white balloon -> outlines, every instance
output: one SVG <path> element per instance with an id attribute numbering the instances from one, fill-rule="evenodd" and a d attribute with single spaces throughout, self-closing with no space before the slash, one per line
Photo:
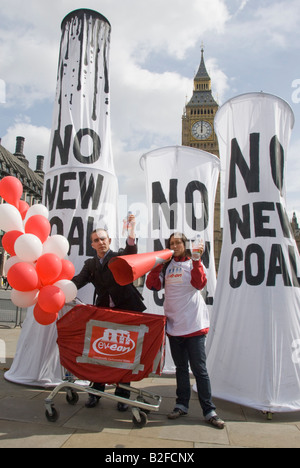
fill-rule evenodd
<path id="1" fill-rule="evenodd" d="M 4 276 L 7 276 L 7 274 L 9 270 L 13 265 L 17 263 L 24 262 L 24 261 L 19 258 L 20 257 L 14 256 L 10 256 L 6 261 L 4 265 L 4 269 L 3 270 Z M 34 263 L 32 262 L 26 262 L 32 264 L 34 267 Z"/>
<path id="2" fill-rule="evenodd" d="M 16 256 L 11 256 L 13 257 L 9 257 L 5 262 L 4 267 L 4 275 L 7 276 L 7 274 L 10 268 L 16 263 L 18 263 L 22 261 Z"/>
<path id="3" fill-rule="evenodd" d="M 37 289 L 31 291 L 23 292 L 12 289 L 11 294 L 11 300 L 16 307 L 26 308 L 36 304 L 38 299 L 39 290 Z"/>
<path id="4" fill-rule="evenodd" d="M 0 229 L 6 232 L 13 230 L 16 230 L 24 232 L 23 223 L 21 215 L 19 211 L 15 206 L 5 203 L 4 203 L 0 205 Z"/>
<path id="5" fill-rule="evenodd" d="M 37 215 L 41 215 L 47 218 L 47 220 L 49 216 L 49 212 L 46 206 L 41 204 L 33 204 L 28 210 L 25 217 L 25 222 L 32 216 Z"/>
<path id="6" fill-rule="evenodd" d="M 34 262 L 42 255 L 43 247 L 42 243 L 38 237 L 32 234 L 23 234 L 17 238 L 14 245 L 14 249 L 16 254 L 22 261 L 29 262 Z"/>
<path id="7" fill-rule="evenodd" d="M 53 284 L 56 286 L 60 288 L 63 292 L 65 296 L 65 301 L 66 303 L 70 302 L 75 299 L 75 298 L 77 294 L 77 288 L 73 282 L 69 280 L 60 280 Z"/>
<path id="8" fill-rule="evenodd" d="M 49 237 L 48 238 L 44 243 L 43 246 L 43 253 L 52 253 L 56 254 L 59 258 L 63 258 L 68 254 L 69 248 L 69 243 L 66 237 L 57 234 Z"/>

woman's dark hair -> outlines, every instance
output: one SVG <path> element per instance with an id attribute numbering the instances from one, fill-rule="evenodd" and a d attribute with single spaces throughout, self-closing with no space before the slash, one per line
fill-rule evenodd
<path id="1" fill-rule="evenodd" d="M 170 248 L 171 239 L 174 238 L 172 237 L 180 238 L 184 244 L 185 246 L 185 255 L 189 257 L 191 257 L 191 252 L 189 246 L 190 243 L 186 236 L 184 234 L 179 232 L 174 232 L 176 233 L 171 234 L 168 240 L 167 241 L 166 246 L 169 250 Z"/>
<path id="2" fill-rule="evenodd" d="M 170 249 L 170 246 L 171 240 L 173 237 L 177 237 L 181 239 L 185 246 L 185 256 L 190 257 L 191 257 L 191 252 L 189 248 L 189 242 L 187 238 L 183 233 L 176 232 L 172 234 L 171 234 L 169 238 L 166 242 L 166 248 Z M 162 269 L 163 281 L 164 281 L 165 276 L 168 266 L 171 262 L 171 260 L 164 264 Z"/>

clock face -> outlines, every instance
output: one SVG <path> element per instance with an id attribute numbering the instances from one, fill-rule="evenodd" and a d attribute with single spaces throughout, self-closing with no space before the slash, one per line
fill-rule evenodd
<path id="1" fill-rule="evenodd" d="M 208 122 L 204 121 L 197 121 L 192 127 L 192 134 L 194 137 L 195 138 L 199 140 L 203 140 L 209 138 L 212 132 L 212 128 L 210 124 Z"/>

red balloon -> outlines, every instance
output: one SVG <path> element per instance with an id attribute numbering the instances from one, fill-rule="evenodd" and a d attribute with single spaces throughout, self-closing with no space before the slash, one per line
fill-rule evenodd
<path id="1" fill-rule="evenodd" d="M 29 205 L 26 201 L 22 200 L 20 200 L 19 203 L 19 211 L 23 220 L 25 219 L 26 215 L 27 212 L 30 206 Z"/>
<path id="2" fill-rule="evenodd" d="M 33 311 L 34 317 L 37 322 L 41 325 L 49 325 L 55 322 L 58 316 L 58 313 L 49 313 L 44 311 L 39 305 L 40 304 L 36 304 Z"/>
<path id="3" fill-rule="evenodd" d="M 19 202 L 21 197 L 23 193 L 23 188 L 22 184 L 18 178 L 11 176 L 7 176 L 0 180 L 0 196 L 8 203 L 15 206 L 15 207 L 19 208 Z"/>
<path id="4" fill-rule="evenodd" d="M 62 259 L 55 254 L 51 253 L 47 253 L 40 256 L 37 261 L 36 266 L 36 270 L 41 281 L 43 285 L 51 284 L 58 280 L 60 274 L 62 270 Z"/>
<path id="5" fill-rule="evenodd" d="M 62 259 L 61 261 L 62 265 L 62 269 L 60 274 L 56 281 L 64 279 L 66 279 L 70 280 L 74 277 L 75 273 L 75 268 L 72 262 L 66 259 Z"/>
<path id="6" fill-rule="evenodd" d="M 41 215 L 32 215 L 27 221 L 25 225 L 25 233 L 33 234 L 37 236 L 41 241 L 43 244 L 49 235 L 51 230 L 51 227 L 50 223 L 47 218 Z"/>
<path id="7" fill-rule="evenodd" d="M 13 230 L 5 233 L 2 239 L 2 245 L 6 252 L 10 254 L 8 255 L 15 256 L 16 254 L 14 248 L 14 246 L 16 239 L 20 236 L 24 234 L 23 232 L 17 230 Z"/>
<path id="8" fill-rule="evenodd" d="M 40 289 L 38 300 L 39 305 L 45 312 L 50 313 L 57 313 L 61 310 L 65 303 L 65 296 L 61 289 L 56 286 L 52 285 L 46 285 Z"/>
<path id="9" fill-rule="evenodd" d="M 27 291 L 31 291 L 38 288 L 39 278 L 34 266 L 31 264 L 24 262 L 20 262 L 11 266 L 7 274 L 7 280 L 11 287 L 16 290 L 25 292 Z"/>

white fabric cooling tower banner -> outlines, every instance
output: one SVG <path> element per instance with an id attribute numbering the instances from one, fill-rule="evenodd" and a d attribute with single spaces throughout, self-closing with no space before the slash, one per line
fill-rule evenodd
<path id="1" fill-rule="evenodd" d="M 213 236 L 214 212 L 214 204 L 219 173 L 220 162 L 216 156 L 200 150 L 189 147 L 172 146 L 154 150 L 142 156 L 141 161 L 141 167 L 145 170 L 146 176 L 149 233 L 148 237 L 147 250 L 149 252 L 165 249 L 166 241 L 173 232 L 183 232 L 188 239 L 192 240 L 199 234 L 205 242 L 205 251 L 201 259 L 207 270 L 208 284 L 203 292 L 209 308 L 213 305 L 216 281 Z M 163 314 L 164 291 L 157 292 L 149 291 L 145 286 L 143 294 L 148 312 L 153 313 Z M 167 346 L 166 360 L 164 372 L 174 372 L 174 365 Z"/>
<path id="2" fill-rule="evenodd" d="M 111 147 L 110 122 L 109 56 L 111 26 L 101 14 L 91 10 L 81 9 L 72 12 L 63 19 L 62 32 L 58 68 L 57 87 L 49 154 L 45 168 L 44 203 L 49 211 L 49 218 L 52 228 L 51 234 L 60 234 L 66 237 L 70 243 L 69 259 L 75 266 L 76 274 L 80 271 L 86 258 L 94 255 L 94 251 L 91 247 L 90 235 L 93 229 L 100 227 L 107 228 L 112 239 L 112 248 L 116 248 L 118 243 L 118 218 L 117 214 L 118 186 L 117 179 L 115 175 Z M 56 323 L 48 326 L 39 325 L 34 319 L 32 309 L 28 309 L 14 361 L 10 371 L 5 374 L 6 380 L 29 385 L 50 386 L 60 383 L 62 376 L 58 349 L 56 344 L 57 336 Z M 93 287 L 87 286 L 78 292 L 78 296 L 84 303 L 93 303 Z"/>
<path id="3" fill-rule="evenodd" d="M 208 365 L 214 396 L 268 412 L 281 412 L 300 410 L 300 291 L 299 287 L 300 263 L 299 255 L 286 212 L 285 187 L 284 179 L 287 155 L 287 148 L 294 122 L 293 112 L 287 103 L 275 96 L 262 93 L 250 93 L 233 98 L 222 106 L 216 115 L 215 126 L 219 141 L 222 173 L 225 177 L 223 243 L 213 313 L 213 321 L 208 342 Z"/>
<path id="4" fill-rule="evenodd" d="M 90 235 L 93 229 L 100 227 L 107 228 L 115 244 L 118 237 L 117 207 L 118 203 L 118 185 L 114 169 L 111 147 L 110 120 L 109 54 L 111 28 L 109 22 L 99 13 L 85 9 L 72 12 L 62 21 L 62 34 L 58 67 L 58 78 L 49 155 L 46 169 L 44 195 L 45 205 L 49 208 L 52 233 L 62 234 L 68 239 L 70 246 L 69 259 L 73 262 L 77 273 L 82 268 L 84 259 L 95 254 L 90 244 Z"/>

